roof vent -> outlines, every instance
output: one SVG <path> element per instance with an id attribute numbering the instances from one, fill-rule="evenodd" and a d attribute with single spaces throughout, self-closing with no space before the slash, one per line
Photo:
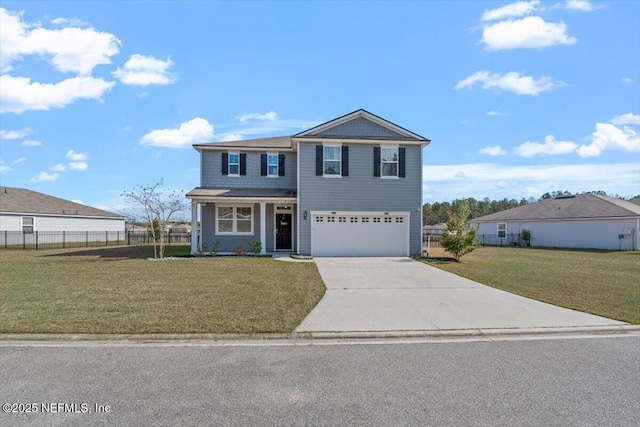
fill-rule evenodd
<path id="1" fill-rule="evenodd" d="M 555 199 L 562 199 L 575 198 L 576 196 L 572 194 L 560 194 L 556 196 Z"/>

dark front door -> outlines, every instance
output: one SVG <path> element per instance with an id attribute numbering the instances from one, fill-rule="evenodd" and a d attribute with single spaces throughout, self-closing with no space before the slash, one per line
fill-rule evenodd
<path id="1" fill-rule="evenodd" d="M 291 214 L 276 214 L 276 234 L 275 238 L 276 242 L 276 250 L 292 250 L 292 236 L 291 232 L 292 228 L 291 224 L 292 216 Z"/>

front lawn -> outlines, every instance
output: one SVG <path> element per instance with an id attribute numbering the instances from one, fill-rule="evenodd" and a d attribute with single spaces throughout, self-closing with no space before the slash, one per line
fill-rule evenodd
<path id="1" fill-rule="evenodd" d="M 192 258 L 170 261 L 147 261 L 153 252 L 149 246 L 125 246 L 96 249 L 65 249 L 40 251 L 0 250 L 0 333 L 76 333 L 99 334 L 191 333 L 275 333 L 292 332 L 324 295 L 325 288 L 314 263 L 298 263 L 279 261 L 268 258 Z M 179 247 L 169 247 L 167 255 L 185 251 Z"/>
<path id="2" fill-rule="evenodd" d="M 462 257 L 460 264 L 440 259 L 449 255 L 439 248 L 432 249 L 432 258 L 422 260 L 436 267 L 496 288 L 541 301 L 598 315 L 635 324 L 640 324 L 640 252 L 570 250 L 506 247 L 484 247 Z"/>

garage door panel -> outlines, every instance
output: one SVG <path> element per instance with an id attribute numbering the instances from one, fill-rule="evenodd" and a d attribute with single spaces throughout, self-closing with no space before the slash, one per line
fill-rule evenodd
<path id="1" fill-rule="evenodd" d="M 312 219 L 312 254 L 319 257 L 326 256 L 406 256 L 408 249 L 408 216 L 400 215 L 387 216 L 383 214 L 351 215 L 337 213 L 333 215 L 314 215 Z"/>

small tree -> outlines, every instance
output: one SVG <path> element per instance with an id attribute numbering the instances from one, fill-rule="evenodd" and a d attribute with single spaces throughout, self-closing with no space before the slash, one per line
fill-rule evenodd
<path id="1" fill-rule="evenodd" d="M 164 237 L 166 229 L 173 215 L 185 209 L 186 205 L 183 193 L 159 188 L 163 185 L 163 179 L 152 185 L 143 186 L 139 184 L 130 190 L 124 191 L 122 195 L 127 203 L 132 204 L 142 212 L 137 214 L 146 225 L 147 229 L 153 240 L 154 252 L 154 258 L 164 258 Z"/>
<path id="2" fill-rule="evenodd" d="M 446 223 L 447 228 L 440 243 L 445 250 L 452 254 L 457 262 L 464 255 L 474 250 L 477 246 L 476 240 L 477 236 L 477 229 L 466 229 L 466 222 L 470 213 L 469 203 L 465 201 L 461 201 L 458 205 L 456 211 Z"/>

